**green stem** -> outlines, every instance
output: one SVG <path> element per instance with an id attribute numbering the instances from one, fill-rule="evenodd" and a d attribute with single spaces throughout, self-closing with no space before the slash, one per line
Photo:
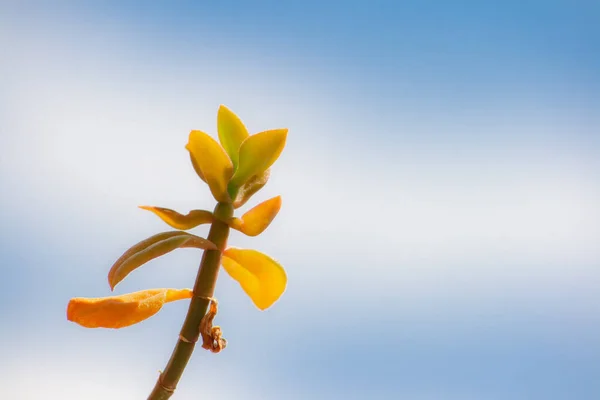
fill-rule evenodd
<path id="1" fill-rule="evenodd" d="M 224 251 L 229 233 L 229 226 L 224 221 L 233 216 L 233 208 L 231 204 L 223 203 L 218 203 L 213 213 L 218 217 L 212 224 L 207 239 L 217 246 L 219 250 L 208 250 L 204 252 L 193 290 L 194 294 L 190 302 L 187 314 L 180 333 L 180 337 L 164 370 L 160 375 L 154 388 L 147 400 L 165 400 L 170 398 L 174 391 L 193 352 L 195 345 L 200 335 L 200 323 L 202 318 L 206 313 L 209 303 L 208 298 L 213 296 L 221 260 L 222 251 Z"/>

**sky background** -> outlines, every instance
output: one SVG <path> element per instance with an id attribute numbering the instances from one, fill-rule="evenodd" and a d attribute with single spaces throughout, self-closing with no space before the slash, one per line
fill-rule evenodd
<path id="1" fill-rule="evenodd" d="M 258 249 L 277 258 L 288 271 L 288 290 L 272 308 L 261 313 L 227 274 L 220 275 L 216 294 L 221 306 L 217 320 L 230 344 L 221 355 L 196 350 L 178 388 L 174 399 L 220 398 L 225 399 L 592 400 L 600 398 L 600 36 L 600 3 L 593 1 L 372 1 L 136 2 L 0 2 L 0 272 L 0 383 L 6 399 L 145 399 L 175 345 L 188 301 L 172 303 L 151 319 L 123 330 L 88 330 L 65 320 L 68 298 L 110 296 L 106 275 L 113 262 L 131 245 L 169 227 L 137 205 L 155 205 L 179 210 L 212 209 L 215 201 L 191 168 L 185 146 L 191 128 L 216 134 L 216 111 L 223 103 L 239 114 L 251 132 L 288 126 L 288 143 L 267 184 L 241 211 L 280 193 L 284 201 L 279 216 L 261 237 L 248 238 L 233 232 L 230 245 Z M 196 249 L 176 251 L 137 270 L 115 290 L 118 294 L 154 287 L 192 287 L 200 256 Z"/>

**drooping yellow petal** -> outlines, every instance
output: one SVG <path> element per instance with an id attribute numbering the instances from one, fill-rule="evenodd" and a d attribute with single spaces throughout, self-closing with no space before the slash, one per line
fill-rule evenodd
<path id="1" fill-rule="evenodd" d="M 215 199 L 220 202 L 230 202 L 231 200 L 227 191 L 227 185 L 233 173 L 233 166 L 229 157 L 223 148 L 211 137 L 202 131 L 194 130 L 190 132 L 188 144 L 187 143 L 186 148 L 190 153 L 197 168 L 199 168 Z"/>
<path id="2" fill-rule="evenodd" d="M 230 184 L 228 188 L 230 195 L 234 199 L 233 204 L 234 208 L 238 208 L 244 205 L 251 197 L 253 195 L 266 185 L 270 176 L 270 169 L 268 169 L 260 174 L 254 176 L 249 179 L 240 187 L 234 187 Z"/>
<path id="3" fill-rule="evenodd" d="M 247 138 L 240 147 L 239 154 L 239 165 L 234 175 L 231 180 L 231 184 L 235 187 L 240 187 L 253 176 L 258 175 L 267 170 L 277 159 L 283 150 L 287 136 L 288 129 L 277 129 L 258 133 Z"/>
<path id="4" fill-rule="evenodd" d="M 163 304 L 174 301 L 191 298 L 193 292 L 189 289 L 150 289 L 122 295 L 100 298 L 74 298 L 69 301 L 67 309 L 67 319 L 87 328 L 111 328 L 116 329 L 126 327 L 140 322 L 154 315 L 162 308 Z"/>
<path id="5" fill-rule="evenodd" d="M 242 143 L 249 135 L 248 131 L 238 116 L 225 106 L 221 105 L 218 111 L 217 121 L 218 135 L 221 144 L 229 156 L 233 164 L 234 170 L 237 168 L 239 157 L 239 149 Z"/>
<path id="6" fill-rule="evenodd" d="M 188 213 L 189 214 L 183 215 L 173 210 L 167 208 L 148 206 L 140 206 L 139 208 L 153 212 L 166 223 L 175 229 L 188 230 L 200 225 L 213 222 L 214 217 L 212 212 L 204 210 L 193 210 Z"/>
<path id="7" fill-rule="evenodd" d="M 287 282 L 287 276 L 282 266 L 276 261 L 270 257 L 256 250 L 229 248 L 223 253 L 222 264 L 227 273 L 235 280 L 239 283 L 242 288 L 260 310 L 264 310 L 271 306 L 274 302 L 278 300 L 285 290 Z"/>
<path id="8" fill-rule="evenodd" d="M 235 229 L 240 231 L 249 236 L 256 236 L 263 232 L 271 223 L 281 208 L 281 196 L 277 196 L 261 203 L 247 212 L 240 218 L 232 218 L 229 222 L 230 226 Z"/>
<path id="9" fill-rule="evenodd" d="M 173 231 L 160 233 L 144 240 L 133 246 L 122 255 L 112 266 L 108 274 L 108 280 L 111 290 L 129 274 L 136 269 L 151 260 L 166 254 L 178 248 L 198 248 L 208 250 L 216 250 L 217 246 L 209 240 L 181 231 Z"/>

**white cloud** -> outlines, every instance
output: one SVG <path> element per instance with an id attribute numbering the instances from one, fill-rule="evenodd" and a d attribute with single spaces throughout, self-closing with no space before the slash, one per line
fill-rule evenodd
<path id="1" fill-rule="evenodd" d="M 126 400 L 146 398 L 150 392 L 158 375 L 158 368 L 155 376 L 148 373 L 148 364 L 144 355 L 139 354 L 133 359 L 126 358 L 124 354 L 104 347 L 86 347 L 71 345 L 69 349 L 50 347 L 25 352 L 3 359 L 1 370 L 2 374 L 3 396 L 10 399 L 36 400 L 47 398 L 98 400 L 103 399 Z M 249 380 L 244 375 L 232 368 L 221 364 L 214 372 L 208 365 L 198 368 L 194 364 L 190 366 L 176 393 L 178 398 L 184 399 L 201 397 L 226 399 L 264 399 L 265 390 Z M 272 389 L 277 386 L 271 383 Z M 202 361 L 208 362 L 208 358 Z"/>
<path id="2" fill-rule="evenodd" d="M 269 185 L 256 199 L 282 193 L 284 200 L 283 212 L 262 239 L 235 237 L 236 245 L 258 247 L 301 268 L 290 275 L 308 287 L 337 283 L 342 286 L 422 291 L 431 288 L 455 287 L 474 293 L 510 288 L 529 293 L 520 281 L 544 283 L 543 290 L 555 293 L 563 282 L 594 274 L 587 268 L 600 262 L 600 214 L 600 187 L 590 165 L 557 153 L 552 158 L 533 150 L 515 153 L 482 143 L 463 147 L 464 157 L 456 156 L 451 148 L 430 150 L 422 143 L 400 147 L 388 136 L 356 131 L 357 127 L 378 126 L 371 109 L 351 115 L 339 113 L 330 88 L 320 80 L 300 87 L 298 82 L 251 64 L 243 78 L 217 66 L 228 58 L 207 47 L 202 55 L 213 60 L 212 66 L 178 69 L 174 60 L 145 70 L 146 54 L 128 54 L 131 44 L 119 36 L 121 45 L 115 46 L 116 35 L 93 51 L 71 37 L 73 47 L 65 46 L 59 34 L 40 42 L 33 35 L 18 46 L 25 55 L 13 62 L 9 116 L 4 121 L 2 169 L 0 177 L 12 190 L 12 198 L 2 200 L 26 228 L 42 221 L 42 229 L 52 240 L 61 229 L 92 229 L 100 236 L 117 229 L 107 241 L 146 234 L 159 224 L 134 206 L 149 203 L 181 210 L 212 207 L 212 200 L 191 169 L 184 146 L 190 128 L 202 128 L 214 133 L 216 108 L 221 101 L 233 107 L 253 131 L 286 125 L 291 127 L 289 143 Z M 35 67 L 26 62 L 43 47 L 45 63 Z M 102 54 L 102 68 L 95 77 L 94 53 Z M 582 281 L 572 291 L 586 286 Z M 340 289 L 348 297 L 354 292 Z"/>

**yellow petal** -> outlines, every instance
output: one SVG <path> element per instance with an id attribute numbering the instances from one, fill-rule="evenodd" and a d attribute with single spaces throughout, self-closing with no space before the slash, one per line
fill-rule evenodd
<path id="1" fill-rule="evenodd" d="M 233 205 L 236 209 L 244 205 L 251 197 L 251 196 L 257 192 L 267 183 L 270 176 L 270 169 L 268 169 L 260 174 L 254 176 L 248 180 L 239 188 L 229 185 L 229 192 L 234 200 Z"/>
<path id="2" fill-rule="evenodd" d="M 281 196 L 277 196 L 261 203 L 244 214 L 241 219 L 235 218 L 231 220 L 230 225 L 233 228 L 240 231 L 249 236 L 256 236 L 263 232 L 271 223 L 281 208 Z"/>
<path id="3" fill-rule="evenodd" d="M 287 280 L 286 274 L 283 268 L 278 262 L 266 255 L 255 250 L 229 248 L 223 253 L 222 264 L 227 273 L 235 280 L 239 283 L 242 288 L 260 310 L 268 309 L 285 291 Z"/>
<path id="4" fill-rule="evenodd" d="M 239 149 L 242 143 L 249 135 L 248 131 L 238 116 L 225 106 L 221 105 L 218 111 L 217 121 L 218 135 L 221 144 L 231 159 L 235 171 L 238 164 L 239 154 Z"/>
<path id="5" fill-rule="evenodd" d="M 189 289 L 150 289 L 122 295 L 100 298 L 74 298 L 69 301 L 67 309 L 67 319 L 87 328 L 112 328 L 116 329 L 126 327 L 140 322 L 154 315 L 162 308 L 163 304 L 174 301 L 191 298 L 193 292 Z"/>
<path id="6" fill-rule="evenodd" d="M 136 269 L 148 262 L 156 258 L 166 254 L 178 248 L 198 248 L 206 250 L 217 250 L 216 245 L 210 241 L 201 237 L 180 231 L 174 231 L 170 232 L 165 232 L 154 235 L 138 243 L 125 252 L 113 265 L 108 274 L 108 280 L 111 290 L 129 274 Z"/>
<path id="7" fill-rule="evenodd" d="M 153 212 L 166 223 L 175 229 L 188 230 L 193 228 L 199 225 L 213 222 L 214 218 L 212 212 L 204 210 L 193 210 L 188 213 L 189 214 L 183 215 L 173 210 L 167 208 L 148 206 L 140 206 L 139 208 Z"/>
<path id="8" fill-rule="evenodd" d="M 234 175 L 231 180 L 231 184 L 235 187 L 239 187 L 255 175 L 259 175 L 268 169 L 277 159 L 283 150 L 287 136 L 288 129 L 277 129 L 258 133 L 247 138 L 240 147 L 239 154 L 239 165 Z"/>
<path id="9" fill-rule="evenodd" d="M 195 130 L 190 132 L 188 144 L 185 147 L 190 153 L 196 166 L 200 170 L 212 193 L 214 198 L 220 202 L 230 202 L 231 200 L 227 192 L 227 185 L 233 173 L 233 167 L 232 163 L 224 149 L 211 137 L 202 131 Z"/>

